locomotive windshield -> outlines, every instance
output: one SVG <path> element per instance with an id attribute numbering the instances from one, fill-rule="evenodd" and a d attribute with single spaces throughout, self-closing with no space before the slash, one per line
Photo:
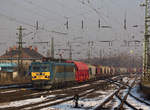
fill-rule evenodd
<path id="1" fill-rule="evenodd" d="M 48 72 L 49 70 L 49 64 L 41 64 L 41 71 Z"/>
<path id="2" fill-rule="evenodd" d="M 32 71 L 35 72 L 47 72 L 51 69 L 49 69 L 49 64 L 41 63 L 39 64 L 32 64 Z"/>
<path id="3" fill-rule="evenodd" d="M 40 72 L 40 65 L 38 64 L 32 64 L 32 71 L 35 72 Z"/>

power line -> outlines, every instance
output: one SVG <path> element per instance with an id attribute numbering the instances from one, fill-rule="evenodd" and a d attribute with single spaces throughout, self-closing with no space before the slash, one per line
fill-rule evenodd
<path id="1" fill-rule="evenodd" d="M 41 5 L 38 4 L 38 5 L 33 2 L 34 1 L 26 0 L 22 0 L 25 2 L 29 4 L 34 6 L 39 9 L 39 8 L 43 10 L 49 14 L 49 12 L 53 12 L 51 13 L 56 14 L 58 15 L 63 17 L 64 19 L 64 14 L 63 16 L 60 12 L 59 15 L 58 12 L 53 11 L 41 6 Z M 36 3 L 37 3 L 37 2 L 36 1 Z"/>
<path id="2" fill-rule="evenodd" d="M 86 3 L 84 3 L 80 0 L 76 0 L 79 2 L 83 5 L 85 5 L 94 11 L 97 15 L 101 17 L 106 24 L 107 24 L 107 22 L 103 16 L 101 15 L 97 9 L 93 7 Z"/>
<path id="3" fill-rule="evenodd" d="M 14 22 L 23 24 L 31 27 L 35 27 L 35 26 L 23 21 L 18 19 L 14 17 L 9 16 L 0 12 L 0 16 L 2 16 L 6 18 L 11 21 L 15 21 Z"/>

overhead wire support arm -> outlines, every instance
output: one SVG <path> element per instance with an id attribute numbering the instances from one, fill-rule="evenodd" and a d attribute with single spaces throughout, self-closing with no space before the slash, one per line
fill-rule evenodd
<path id="1" fill-rule="evenodd" d="M 112 45 L 113 40 L 107 40 L 105 41 L 98 41 L 100 42 L 104 42 L 109 43 L 109 46 L 113 46 Z"/>

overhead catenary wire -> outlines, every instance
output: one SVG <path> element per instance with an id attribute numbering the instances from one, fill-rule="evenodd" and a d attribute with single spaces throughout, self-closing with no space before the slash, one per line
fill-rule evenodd
<path id="1" fill-rule="evenodd" d="M 85 24 L 88 24 L 86 20 L 85 19 L 90 20 L 88 19 L 90 18 L 85 15 L 85 14 L 87 11 L 87 9 L 92 11 L 88 12 L 94 14 L 91 12 L 97 13 L 95 14 L 99 16 L 94 18 L 93 16 L 91 19 L 92 21 L 97 23 L 98 25 L 98 22 L 96 21 L 101 20 L 102 24 L 101 22 L 102 25 L 104 21 L 107 25 L 110 25 L 110 18 L 107 18 L 107 15 L 103 12 L 98 9 L 98 8 L 92 6 L 94 5 L 91 5 L 92 1 L 88 2 L 89 1 L 85 1 L 85 3 L 81 5 L 85 5 L 86 7 L 87 8 L 83 7 L 82 8 L 84 11 L 80 13 L 76 13 L 77 15 L 78 16 L 74 15 L 76 16 L 71 16 L 69 19 L 69 24 L 70 22 L 74 22 L 73 19 L 77 17 L 81 18 L 80 19 L 80 26 L 82 25 L 81 21 L 84 20 L 84 25 Z M 39 10 L 40 15 L 44 17 L 46 16 L 50 16 L 48 12 L 48 11 L 52 9 L 47 8 L 49 7 L 44 8 L 46 7 L 43 8 L 42 4 L 40 4 L 37 2 L 32 1 L 31 4 L 31 6 L 34 2 L 34 6 L 36 10 L 37 6 L 41 6 L 37 8 L 40 8 L 38 9 L 44 11 L 44 13 L 41 13 Z M 69 6 L 64 3 L 66 2 L 62 2 L 60 3 L 65 6 L 61 6 L 63 7 L 67 10 L 68 8 L 68 12 L 73 12 L 73 13 L 76 12 L 76 9 Z M 55 11 L 53 9 L 52 13 L 55 12 L 56 12 L 57 14 L 55 15 L 59 15 L 60 19 L 63 18 L 65 23 L 66 20 L 66 15 L 61 14 L 64 16 L 62 16 L 58 14 L 59 12 Z M 41 28 L 40 26 L 40 30 L 45 30 L 45 32 L 50 32 L 50 30 L 49 30 L 45 28 Z M 51 31 L 51 32 L 57 33 L 59 34 L 63 34 L 61 33 L 55 31 Z M 22 20 L 23 22 L 22 21 L 22 25 L 23 23 L 24 22 L 30 25 L 30 23 L 28 23 L 23 20 Z M 17 17 L 17 22 L 20 23 L 21 23 L 19 19 Z M 30 26 L 34 29 L 35 29 L 35 25 Z M 100 17 L 102 16 L 105 20 L 104 20 Z M 111 30 L 114 30 L 114 28 L 113 26 Z M 64 34 L 62 35 L 66 35 L 66 33 L 63 33 Z M 31 0 L 26 0 L 29 1 L 30 2 Z M 83 17 L 86 18 L 84 19 L 83 20 Z M 70 33 L 72 33 L 71 30 Z M 80 1 L 79 3 L 81 4 Z M 121 23 L 116 23 L 119 24 Z M 27 1 L 25 0 L 23 0 L 25 1 Z M 68 15 L 70 15 L 69 13 Z M 112 21 L 114 21 L 113 19 Z M 100 27 L 99 25 L 98 27 Z M 85 34 L 84 36 L 86 36 Z M 71 11 L 70 10 L 71 8 Z M 96 26 L 97 28 L 97 25 Z"/>
<path id="2" fill-rule="evenodd" d="M 64 18 L 64 15 L 55 11 L 49 9 L 41 6 L 42 5 L 37 4 L 37 1 L 35 4 L 33 1 L 29 0 L 22 0 L 25 2 L 36 7 L 37 8 L 39 8 L 43 10 L 48 13 L 53 12 L 51 13 L 56 14 Z"/>

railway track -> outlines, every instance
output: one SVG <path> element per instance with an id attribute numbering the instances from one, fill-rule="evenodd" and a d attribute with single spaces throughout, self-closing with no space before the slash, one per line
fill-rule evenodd
<path id="1" fill-rule="evenodd" d="M 115 109 L 119 110 L 123 110 L 123 106 L 125 103 L 125 101 L 127 105 L 133 109 L 138 110 L 137 108 L 130 104 L 127 104 L 127 98 L 131 90 L 135 84 L 135 82 L 137 78 L 137 76 L 134 81 L 132 83 L 128 89 L 128 90 L 124 97 L 122 99 L 121 97 L 119 98 L 121 102 L 120 105 Z M 119 94 L 116 94 L 117 97 Z"/>
<path id="2" fill-rule="evenodd" d="M 22 84 L 16 84 L 2 85 L 0 86 L 0 90 L 4 89 L 2 90 L 7 89 L 21 88 L 27 88 L 32 87 L 32 84 L 30 83 L 24 83 Z"/>
<path id="3" fill-rule="evenodd" d="M 47 90 L 42 91 L 38 91 L 33 89 L 34 88 L 21 88 L 24 86 L 21 86 L 17 88 L 9 89 L 11 88 L 7 89 L 2 89 L 0 90 L 0 94 L 1 98 L 0 99 L 0 103 L 5 103 L 13 101 L 25 100 L 33 98 L 37 98 L 43 96 L 45 97 L 51 94 L 62 94 L 64 92 L 68 91 L 72 89 L 78 88 L 82 87 L 81 88 L 85 86 L 89 86 L 90 83 L 101 83 L 105 81 L 103 80 L 97 80 L 99 81 L 88 82 L 84 84 L 80 84 L 70 88 L 70 87 L 65 88 L 61 89 L 54 89 L 46 91 Z M 119 76 L 115 76 L 114 78 L 121 77 Z M 8 98 L 5 97 L 8 96 Z"/>
<path id="4" fill-rule="evenodd" d="M 78 95 L 79 93 L 79 97 L 84 97 L 84 96 L 93 92 L 99 89 L 101 89 L 100 86 L 99 85 L 105 85 L 103 84 L 107 82 L 105 81 L 95 81 L 97 82 L 93 82 L 93 83 L 86 86 L 82 86 L 78 88 L 76 87 L 72 88 L 71 90 L 69 89 L 65 89 L 62 91 L 60 92 L 66 94 L 64 95 L 58 95 L 55 97 L 48 98 L 40 102 L 32 103 L 16 107 L 8 107 L 3 109 L 12 110 L 28 109 L 40 109 L 45 108 L 50 106 L 59 104 L 65 102 L 72 100 L 73 100 L 74 94 L 75 94 L 74 92 L 75 90 Z M 57 94 L 55 93 L 59 94 L 60 91 L 58 90 L 51 92 L 48 94 L 47 93 L 47 97 L 48 95 L 52 95 L 53 93 Z M 100 87 L 98 88 L 97 88 L 98 86 Z"/>
<path id="5" fill-rule="evenodd" d="M 89 84 L 91 83 L 88 83 L 80 85 L 74 87 L 62 89 L 46 90 L 38 91 L 40 90 L 34 90 L 33 88 L 31 89 L 24 89 L 26 88 L 21 89 L 23 88 L 19 89 L 4 91 L 0 92 L 0 97 L 1 95 L 0 102 L 1 103 L 8 103 L 6 102 L 16 101 L 25 100 L 33 98 L 38 98 L 42 96 L 45 97 L 52 94 L 58 94 L 67 93 L 67 92 L 72 90 L 73 91 L 76 89 L 81 88 L 81 89 L 86 87 L 91 85 Z M 102 80 L 100 81 L 95 81 L 92 83 L 103 83 L 104 81 Z M 8 98 L 5 97 L 7 96 Z"/>
<path id="6" fill-rule="evenodd" d="M 128 96 L 132 97 L 139 102 L 144 104 L 148 106 L 150 106 L 150 104 L 133 95 L 131 92 L 131 90 L 134 86 L 136 84 L 137 76 L 131 84 L 128 84 L 128 80 L 126 83 L 115 81 L 117 80 L 112 81 L 114 80 L 108 80 L 111 82 L 120 87 L 111 95 L 103 101 L 100 105 L 95 108 L 95 110 L 106 109 L 108 105 L 107 104 L 114 99 L 114 97 L 118 98 L 120 100 L 120 104 L 116 107 L 114 107 L 114 110 L 124 110 L 126 106 L 127 107 L 128 106 L 130 108 L 136 110 L 141 110 L 141 108 L 137 107 L 129 102 L 128 101 Z M 126 93 L 124 90 L 121 89 L 123 88 L 126 87 L 127 89 Z"/>
<path id="7" fill-rule="evenodd" d="M 96 110 L 105 109 L 102 107 L 106 105 L 104 104 L 106 104 L 113 99 L 114 96 L 119 93 L 120 90 L 124 88 L 122 87 L 125 87 L 125 85 L 120 86 L 114 93 L 113 93 L 107 98 L 98 106 L 94 109 Z M 125 84 L 127 84 L 129 82 L 127 81 Z"/>
<path id="8" fill-rule="evenodd" d="M 145 99 L 141 99 L 135 96 L 130 92 L 127 94 L 139 102 L 144 104 L 148 106 L 150 106 L 150 103 L 149 103 L 145 101 L 143 100 Z M 122 82 L 118 82 L 117 80 L 113 80 L 109 79 L 108 81 L 113 83 L 118 86 L 120 86 L 120 83 L 122 85 L 126 85 L 127 86 L 131 89 L 133 88 L 129 86 L 130 85 L 125 84 Z M 125 100 L 125 104 L 136 110 L 136 108 L 135 108 L 130 104 L 126 101 Z M 117 98 L 119 98 L 120 101 L 121 99 L 121 98 L 118 94 L 117 96 L 116 94 Z M 140 77 L 140 76 L 139 75 L 139 77 Z"/>
<path id="9" fill-rule="evenodd" d="M 71 89 L 69 88 L 50 91 L 43 91 L 43 94 L 42 92 L 30 94 L 26 96 L 27 95 L 23 95 L 22 98 L 17 97 L 19 98 L 11 101 L 17 101 L 21 99 L 25 100 L 26 99 L 36 98 L 41 97 L 41 96 L 46 97 L 50 95 L 56 95 L 56 97 L 52 97 L 46 98 L 43 100 L 38 102 L 32 103 L 27 104 L 19 106 L 14 106 L 3 108 L 1 109 L 14 110 L 27 109 L 31 110 L 36 109 L 40 109 L 48 107 L 55 105 L 57 105 L 68 101 L 73 100 L 74 92 L 74 91 L 78 91 L 76 92 L 78 93 L 80 98 L 93 93 L 94 92 L 100 90 L 99 85 L 101 85 L 105 86 L 104 83 L 109 82 L 105 81 L 96 81 L 91 84 L 87 84 L 82 86 L 81 84 L 81 86 L 73 87 Z M 121 76 L 115 78 L 113 79 L 119 80 L 117 79 Z M 65 95 L 59 95 L 57 94 L 62 94 L 62 93 Z M 110 82 L 109 83 L 110 85 Z"/>

